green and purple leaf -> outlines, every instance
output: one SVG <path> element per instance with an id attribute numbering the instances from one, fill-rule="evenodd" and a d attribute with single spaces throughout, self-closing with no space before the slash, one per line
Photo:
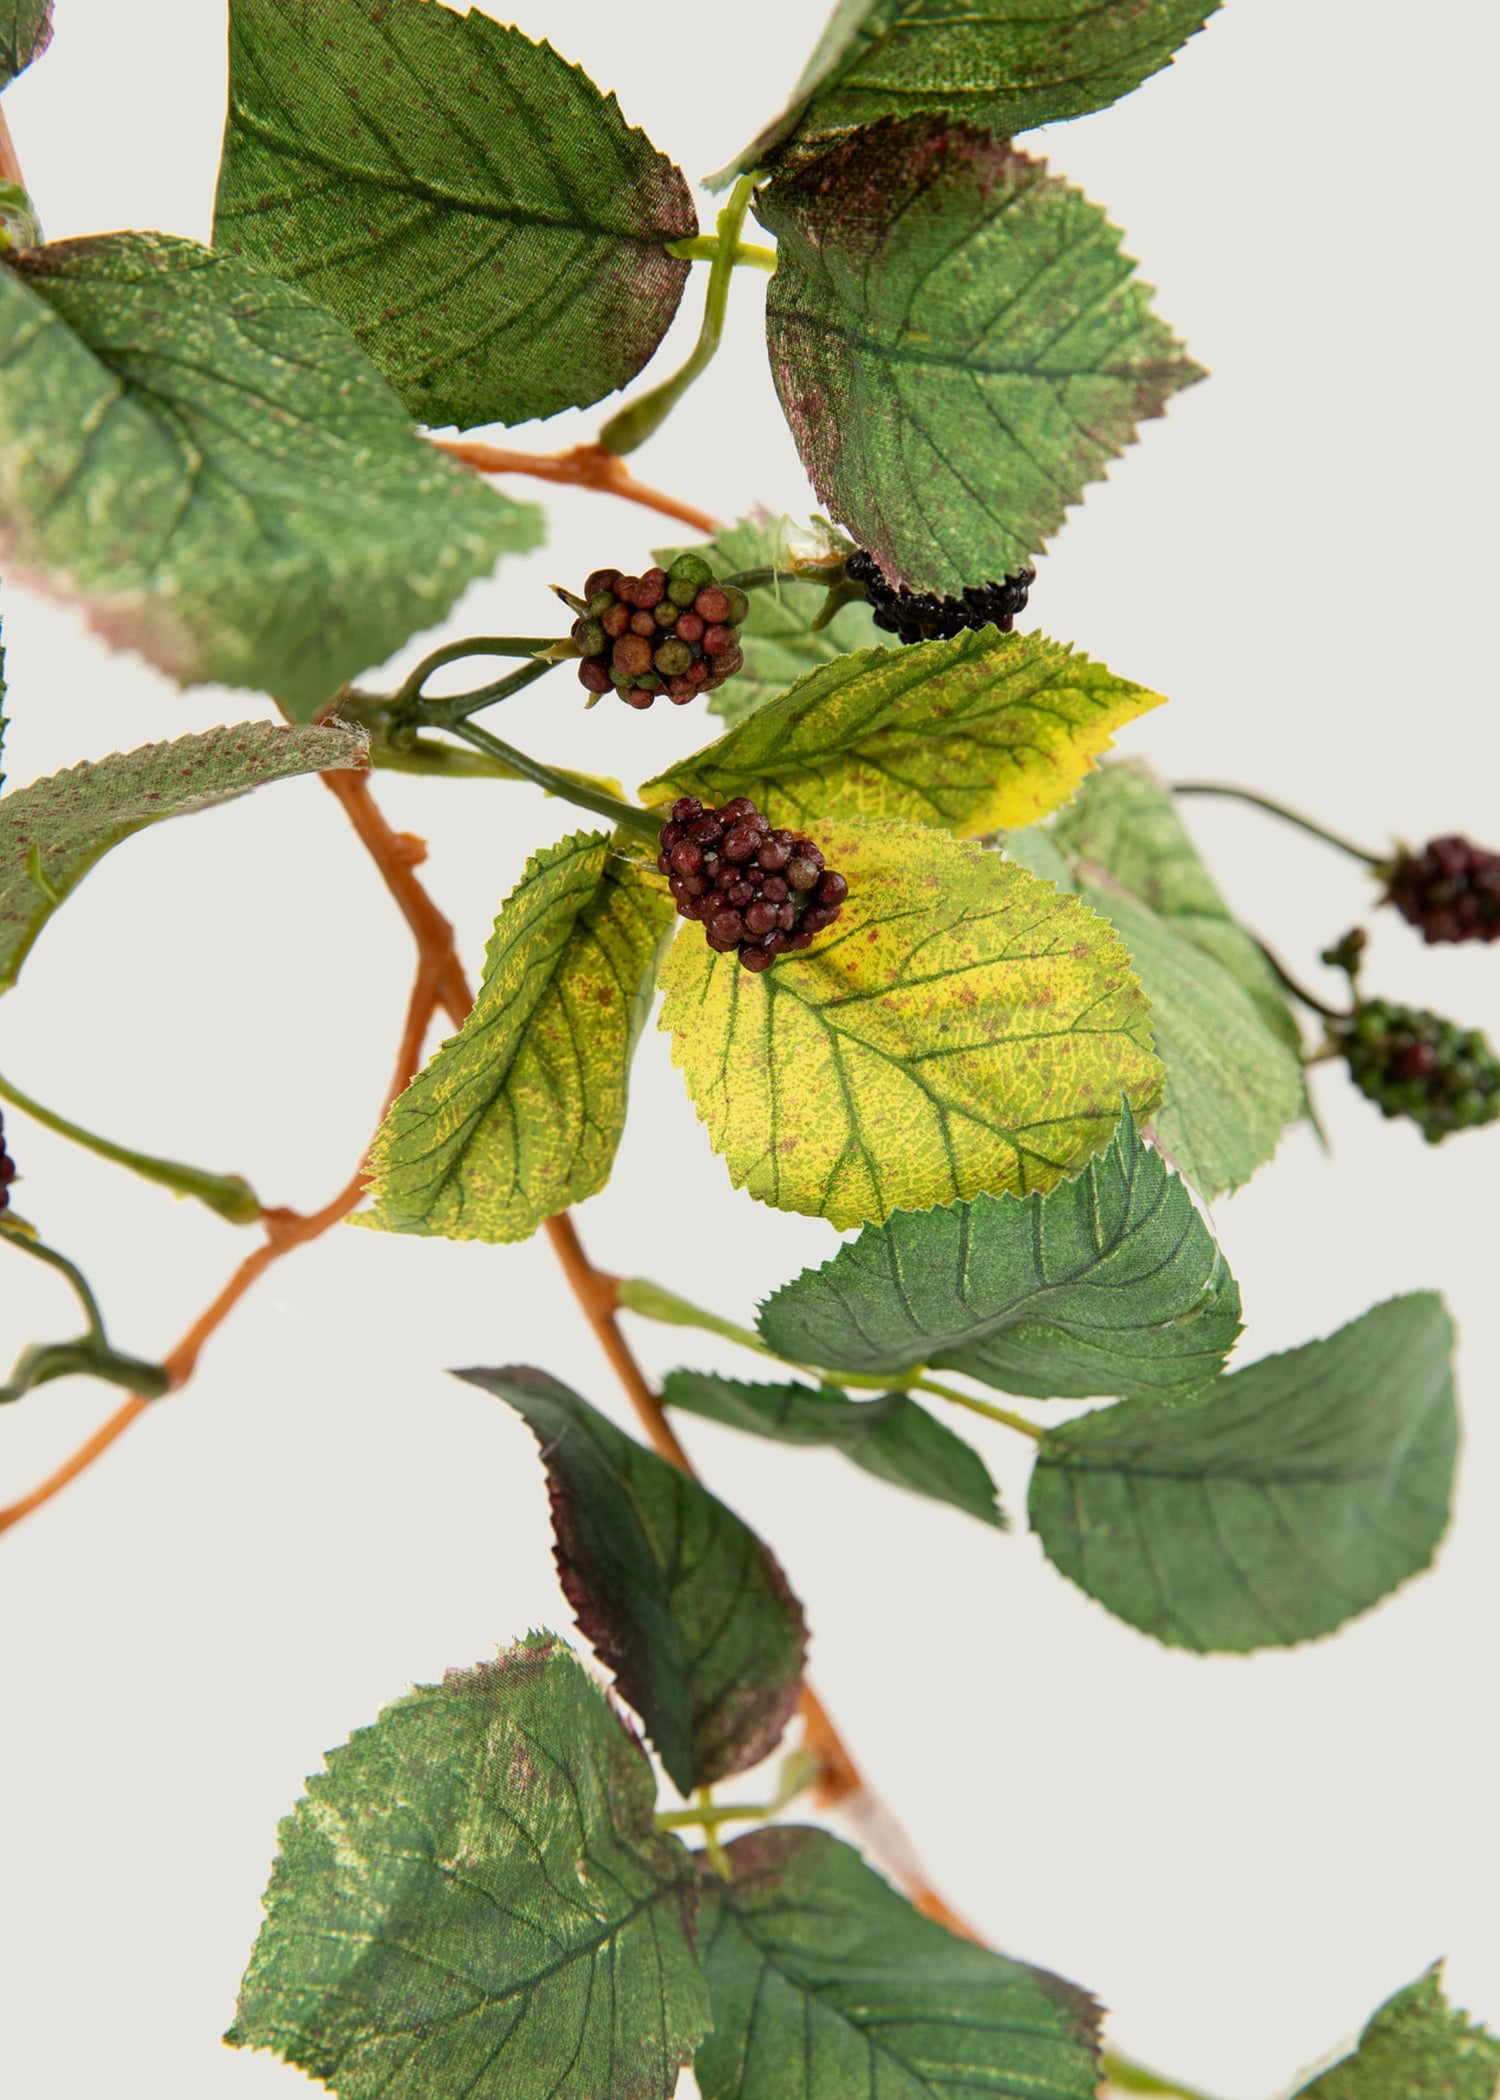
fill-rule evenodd
<path id="1" fill-rule="evenodd" d="M 767 293 L 768 340 L 775 382 L 805 466 L 824 506 L 896 583 L 945 594 L 1019 571 L 1060 527 L 1067 509 L 1177 391 L 1204 376 L 1157 315 L 1103 212 L 1037 161 L 974 130 L 919 117 L 858 130 L 758 193 L 757 214 L 780 241 L 778 268 Z"/>
<path id="2" fill-rule="evenodd" d="M 560 1578 L 580 1627 L 641 1719 L 670 1777 L 684 1795 L 761 1761 L 775 1747 L 796 1707 L 807 1640 L 802 1612 L 773 1556 L 742 1521 L 697 1482 L 625 1435 L 587 1402 L 545 1373 L 523 1366 L 456 1374 L 514 1406 L 537 1438 L 547 1473 Z"/>
<path id="3" fill-rule="evenodd" d="M 347 2100 L 398 2094 L 485 2100 L 669 2100 L 711 2016 L 694 1947 L 694 1869 L 683 1845 L 654 1826 L 655 1782 L 647 1756 L 566 1647 L 550 1635 L 532 1635 L 490 1663 L 414 1690 L 334 1750 L 280 1830 L 280 1845 L 229 2042 L 274 2051 Z"/>
<path id="4" fill-rule="evenodd" d="M 694 2064 L 703 2100 L 1026 2100 L 1093 2100 L 1099 2083 L 1098 2008 L 1090 1995 L 1058 1977 L 979 1947 L 922 1916 L 843 1843 L 823 1830 L 778 1826 L 743 1837 L 726 1847 L 731 1879 L 701 1876 L 700 1954 L 710 1989 L 713 2023 Z"/>
<path id="5" fill-rule="evenodd" d="M 516 422 L 591 403 L 629 382 L 654 353 L 676 310 L 691 266 L 665 246 L 699 230 L 686 180 L 576 65 L 476 9 L 464 13 L 424 0 L 231 0 L 229 109 L 215 216 L 215 244 L 297 284 L 346 323 L 416 418 L 430 425 Z"/>

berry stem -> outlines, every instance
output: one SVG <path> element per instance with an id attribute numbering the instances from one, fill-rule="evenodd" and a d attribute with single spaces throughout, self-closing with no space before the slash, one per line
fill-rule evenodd
<path id="1" fill-rule="evenodd" d="M 17 1400 L 35 1387 L 61 1377 L 80 1374 L 95 1376 L 151 1399 L 166 1391 L 169 1381 L 165 1368 L 119 1353 L 109 1343 L 98 1304 L 84 1275 L 69 1259 L 34 1236 L 32 1232 L 16 1223 L 0 1225 L 0 1239 L 64 1275 L 74 1292 L 87 1320 L 87 1332 L 75 1341 L 29 1346 L 18 1358 L 10 1380 L 0 1387 L 0 1404 Z"/>
<path id="2" fill-rule="evenodd" d="M 627 826 L 657 843 L 662 825 L 659 816 L 624 801 L 573 776 L 535 760 L 466 719 L 446 723 L 452 734 L 510 767 L 520 777 L 615 824 Z"/>
<path id="3" fill-rule="evenodd" d="M 1389 858 L 1370 853 L 1334 831 L 1264 795 L 1229 784 L 1194 781 L 1172 782 L 1172 793 L 1179 795 L 1216 796 L 1240 801 L 1268 813 L 1341 851 L 1376 871 L 1385 870 Z"/>
<path id="4" fill-rule="evenodd" d="M 82 1272 L 69 1259 L 34 1236 L 30 1231 L 10 1223 L 0 1223 L 0 1236 L 5 1242 L 64 1275 L 71 1287 L 84 1314 L 90 1339 L 101 1344 L 107 1341 L 102 1315 L 94 1294 Z"/>
<path id="5" fill-rule="evenodd" d="M 536 681 L 567 658 L 554 656 L 535 660 L 502 679 L 461 694 L 436 699 L 420 698 L 415 703 L 424 724 L 452 728 L 473 714 L 515 695 Z"/>
<path id="6" fill-rule="evenodd" d="M 1327 1019 L 1347 1019 L 1347 1012 L 1330 1006 L 1297 981 L 1267 944 L 1256 936 L 1252 935 L 1258 947 L 1283 987 L 1302 1004 Z"/>
<path id="7" fill-rule="evenodd" d="M 599 433 L 599 446 L 616 457 L 634 451 L 651 436 L 715 356 L 721 342 L 740 233 L 754 187 L 750 177 L 739 178 L 717 220 L 717 234 L 698 341 L 686 363 L 675 375 L 612 416 Z"/>
<path id="8" fill-rule="evenodd" d="M 700 235 L 667 243 L 667 252 L 683 260 L 716 262 L 723 251 L 718 235 Z M 752 267 L 774 275 L 778 262 L 777 251 L 773 248 L 741 241 L 735 247 L 730 258 L 732 266 Z"/>
<path id="9" fill-rule="evenodd" d="M 534 658 L 558 646 L 558 637 L 507 637 L 477 636 L 454 642 L 432 651 L 417 664 L 388 703 L 393 713 L 403 712 L 422 697 L 422 688 L 433 673 L 448 664 L 474 656 L 520 657 Z"/>
<path id="10" fill-rule="evenodd" d="M 580 486 L 632 501 L 708 534 L 718 531 L 718 522 L 706 512 L 637 481 L 614 453 L 597 443 L 581 445 L 564 452 L 538 455 L 494 446 L 475 439 L 433 440 L 433 444 L 453 457 L 485 474 L 521 473 L 558 484 Z"/>
<path id="11" fill-rule="evenodd" d="M 241 1176 L 217 1174 L 129 1149 L 87 1130 L 35 1101 L 0 1075 L 0 1097 L 42 1125 L 97 1155 L 177 1193 L 195 1198 L 233 1224 L 255 1223 L 263 1209 L 249 1184 Z"/>

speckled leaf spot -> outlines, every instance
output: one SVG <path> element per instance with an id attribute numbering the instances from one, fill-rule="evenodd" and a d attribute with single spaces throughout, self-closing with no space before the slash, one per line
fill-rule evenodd
<path id="1" fill-rule="evenodd" d="M 850 130 L 891 117 L 938 115 L 962 122 L 997 138 L 1105 108 L 1171 62 L 1173 55 L 1207 20 L 1221 0 L 1076 0 L 985 0 L 841 0 L 783 115 L 735 163 L 744 170 L 775 164 L 791 153 L 804 153 Z"/>
<path id="2" fill-rule="evenodd" d="M 583 1633 L 615 1676 L 619 1692 L 639 1714 L 668 1774 L 684 1795 L 758 1763 L 774 1749 L 797 1707 L 806 1646 L 804 1615 L 773 1555 L 737 1516 L 695 1480 L 627 1436 L 578 1395 L 539 1369 L 516 1366 L 457 1374 L 515 1407 L 536 1436 L 547 1472 L 560 1580 Z"/>
<path id="3" fill-rule="evenodd" d="M 817 841 L 850 882 L 842 919 L 805 954 L 783 959 L 758 977 L 691 937 L 676 940 L 664 966 L 661 1026 L 673 1034 L 673 1058 L 734 1182 L 774 1206 L 824 1217 L 841 1228 L 978 1194 L 1050 1188 L 1110 1142 L 1123 1097 L 1142 1116 L 1159 1100 L 1162 1070 L 1149 1045 L 1149 1010 L 1117 937 L 1092 912 L 993 852 L 920 826 L 843 819 L 817 827 Z"/>
<path id="4" fill-rule="evenodd" d="M 902 818 L 972 836 L 1003 826 L 1024 825 L 1064 804 L 1120 727 L 1163 703 L 1163 697 L 1038 634 L 1004 634 L 989 628 L 910 646 L 863 649 L 813 669 L 715 742 L 644 785 L 641 796 L 650 804 L 689 793 L 712 805 L 746 794 L 778 825 L 814 829 L 825 817 Z"/>
<path id="5" fill-rule="evenodd" d="M 675 1370 L 664 1379 L 662 1398 L 669 1405 L 759 1437 L 801 1448 L 833 1448 L 872 1475 L 905 1490 L 954 1506 L 999 1530 L 1007 1528 L 994 1483 L 978 1453 L 903 1391 L 856 1400 L 825 1385 L 750 1383 L 692 1370 Z"/>
<path id="6" fill-rule="evenodd" d="M 79 603 L 92 626 L 111 643 L 135 648 L 181 684 L 209 681 L 272 690 L 299 718 L 310 718 L 347 679 L 443 618 L 468 582 L 491 571 L 498 555 L 537 544 L 541 513 L 501 496 L 423 442 L 389 388 L 341 323 L 293 288 L 183 238 L 125 232 L 31 249 L 0 272 L 0 561 L 12 576 Z"/>
<path id="7" fill-rule="evenodd" d="M 1100 2074 L 1097 2005 L 1089 1995 L 1057 1976 L 975 1946 L 921 1915 L 843 1843 L 823 1830 L 783 1826 L 741 1837 L 727 1848 L 733 1879 L 724 1883 L 704 1873 L 700 1948 L 712 1998 L 713 2026 L 694 2065 L 703 2100 L 1015 2100 L 1094 2100 Z"/>
<path id="8" fill-rule="evenodd" d="M 470 1016 L 390 1108 L 370 1160 L 374 1206 L 357 1221 L 386 1230 L 492 1241 L 523 1240 L 548 1218 L 597 1191 L 609 1178 L 625 1119 L 631 1057 L 654 992 L 658 962 L 676 921 L 670 899 L 656 874 L 613 849 L 602 833 L 576 833 L 533 857 L 494 925 L 483 982 Z"/>
<path id="9" fill-rule="evenodd" d="M 820 1268 L 806 1270 L 771 1296 L 758 1312 L 757 1328 L 771 1348 L 785 1358 L 851 1374 L 895 1377 L 925 1366 L 962 1373 L 1006 1392 L 1042 1399 L 1128 1394 L 1181 1398 L 1218 1375 L 1241 1329 L 1239 1288 L 1185 1185 L 1142 1140 L 1127 1107 L 1109 1146 L 1076 1177 L 1044 1195 L 988 1197 L 918 1212 L 899 1211 L 883 1225 L 869 1226 Z"/>
<path id="10" fill-rule="evenodd" d="M 820 584 L 792 581 L 748 592 L 750 610 L 739 631 L 743 668 L 710 695 L 706 711 L 736 723 L 785 691 L 803 672 L 879 640 L 870 606 L 862 602 L 845 603 L 824 627 L 812 632 L 813 623 L 825 610 L 828 594 Z M 756 567 L 785 566 L 784 535 L 795 528 L 790 520 L 760 514 L 722 529 L 712 541 L 658 550 L 652 558 L 666 566 L 683 551 L 698 554 L 720 577 Z"/>
<path id="11" fill-rule="evenodd" d="M 0 88 L 6 86 L 47 49 L 53 35 L 52 0 L 0 0 Z"/>
<path id="12" fill-rule="evenodd" d="M 1204 376 L 1152 309 L 1104 213 L 1034 159 L 974 131 L 922 118 L 861 129 L 758 193 L 757 216 L 779 237 L 779 265 L 768 290 L 767 337 L 776 386 L 817 495 L 893 582 L 944 595 L 1021 570 L 1063 523 L 1065 511 L 1178 390 Z"/>
<path id="13" fill-rule="evenodd" d="M 314 772 L 363 768 L 369 760 L 365 733 L 336 726 L 283 726 L 249 721 L 81 764 L 0 797 L 0 992 L 13 985 L 25 958 L 46 921 L 103 855 L 133 833 L 164 819 L 210 808 L 271 782 Z"/>
<path id="14" fill-rule="evenodd" d="M 690 267 L 664 245 L 698 232 L 686 179 L 575 65 L 474 8 L 464 14 L 426 0 L 231 0 L 229 111 L 217 200 L 214 242 L 298 284 L 347 323 L 414 415 L 430 425 L 521 421 L 592 403 L 628 382 L 653 355 L 678 306 Z"/>
<path id="15" fill-rule="evenodd" d="M 1450 2006 L 1443 1994 L 1440 1963 L 1382 2005 L 1367 2024 L 1354 2051 L 1299 2089 L 1295 2100 L 1494 2100 L 1500 2080 L 1500 2039 Z"/>
<path id="16" fill-rule="evenodd" d="M 1053 1564 L 1108 1609 L 1165 1644 L 1205 1652 L 1238 1652 L 1296 1644 L 1331 1632 L 1428 1566 L 1448 1522 L 1458 1429 L 1451 1370 L 1452 1324 L 1440 1297 L 1420 1292 L 1377 1306 L 1327 1339 L 1259 1361 L 1176 1401 L 1134 1399 L 1083 1415 L 1045 1434 L 1028 1498 L 1031 1523 Z"/>
<path id="17" fill-rule="evenodd" d="M 348 2100 L 448 2100 L 668 2100 L 710 2017 L 706 1989 L 693 1950 L 693 1866 L 684 1846 L 654 1828 L 655 1782 L 646 1756 L 565 1646 L 550 1635 L 533 1635 L 485 1665 L 411 1692 L 333 1753 L 281 1830 L 262 1927 L 243 1983 L 230 2043 L 273 2050 Z"/>

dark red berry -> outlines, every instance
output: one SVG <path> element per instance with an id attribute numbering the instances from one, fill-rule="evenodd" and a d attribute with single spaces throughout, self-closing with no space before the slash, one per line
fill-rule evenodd
<path id="1" fill-rule="evenodd" d="M 637 611 L 632 615 L 629 625 L 630 631 L 639 637 L 654 638 L 657 633 L 657 624 L 652 613 L 647 611 Z"/>
<path id="2" fill-rule="evenodd" d="M 4 1136 L 4 1116 L 0 1113 L 0 1214 L 8 1209 L 10 1200 L 10 1185 L 16 1175 L 17 1169 L 6 1148 Z"/>
<path id="3" fill-rule="evenodd" d="M 634 596 L 634 604 L 643 609 L 652 609 L 665 598 L 667 579 L 666 572 L 658 566 L 645 572 L 638 582 Z"/>
<path id="4" fill-rule="evenodd" d="M 580 660 L 578 675 L 581 684 L 592 693 L 602 694 L 610 690 L 612 684 L 607 667 L 602 658 L 590 657 Z"/>
<path id="5" fill-rule="evenodd" d="M 903 644 L 955 636 L 964 630 L 991 626 L 1010 632 L 1016 615 L 1026 607 L 1030 587 L 1035 581 L 1035 569 L 1029 566 L 1004 580 L 965 587 L 961 598 L 939 597 L 892 586 L 871 554 L 856 549 L 845 562 L 848 579 L 861 587 L 873 609 L 875 625 L 896 635 Z"/>
<path id="6" fill-rule="evenodd" d="M 629 627 L 632 615 L 629 607 L 621 602 L 617 602 L 600 615 L 600 623 L 603 627 L 607 636 L 616 637 L 623 635 Z"/>
<path id="7" fill-rule="evenodd" d="M 580 682 L 595 696 L 614 686 L 629 705 L 644 708 L 663 690 L 674 704 L 683 705 L 700 692 L 712 691 L 743 666 L 739 623 L 749 615 L 748 594 L 721 586 L 700 555 L 680 555 L 669 570 L 656 565 L 637 577 L 611 569 L 595 570 L 586 581 L 583 615 L 572 624 L 571 639 L 580 657 Z M 610 646 L 629 635 L 650 644 L 653 660 L 649 677 L 632 653 L 621 659 Z"/>
<path id="8" fill-rule="evenodd" d="M 728 623 L 730 602 L 725 592 L 715 584 L 698 591 L 692 608 L 707 624 Z"/>
<path id="9" fill-rule="evenodd" d="M 767 818 L 743 795 L 716 809 L 705 809 L 695 797 L 678 798 L 661 830 L 658 866 L 666 874 L 679 915 L 702 922 L 709 945 L 721 954 L 737 950 L 742 964 L 753 972 L 763 971 L 780 954 L 808 949 L 815 935 L 836 920 L 849 890 L 845 878 L 824 866 L 824 856 L 814 841 L 787 831 L 773 831 Z"/>
<path id="10" fill-rule="evenodd" d="M 1386 869 L 1387 888 L 1385 898 L 1432 944 L 1476 940 L 1488 942 L 1500 939 L 1500 855 L 1455 834 L 1431 839 L 1419 853 L 1401 853 Z"/>
<path id="11" fill-rule="evenodd" d="M 583 595 L 586 600 L 590 600 L 604 592 L 613 592 L 620 576 L 618 569 L 606 568 L 592 572 L 584 585 Z"/>

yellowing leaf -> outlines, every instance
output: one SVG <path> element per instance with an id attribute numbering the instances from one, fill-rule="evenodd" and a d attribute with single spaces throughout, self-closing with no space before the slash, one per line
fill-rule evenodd
<path id="1" fill-rule="evenodd" d="M 1150 1047 L 1149 1009 L 1119 938 L 1090 909 L 992 851 L 904 823 L 870 824 L 848 817 L 816 826 L 829 865 L 846 875 L 851 890 L 841 918 L 806 954 L 782 958 L 760 977 L 710 950 L 694 927 L 677 940 L 663 970 L 663 1019 L 696 1106 L 735 1183 L 774 1206 L 825 1217 L 839 1228 L 980 1194 L 1050 1188 L 1110 1142 L 1123 1094 L 1140 1117 L 1160 1100 L 1162 1070 Z"/>
<path id="2" fill-rule="evenodd" d="M 990 628 L 913 646 L 862 649 L 813 670 L 706 748 L 646 784 L 641 793 L 649 804 L 691 793 L 712 804 L 747 794 L 778 824 L 815 827 L 827 817 L 904 818 L 947 828 L 965 836 L 1027 824 L 1065 804 L 1122 725 L 1164 702 L 1162 697 L 1036 633 L 1004 635 Z"/>
<path id="3" fill-rule="evenodd" d="M 674 918 L 659 879 L 613 853 L 602 833 L 578 833 L 533 857 L 495 924 L 482 987 L 468 1021 L 393 1105 L 372 1151 L 374 1209 L 357 1222 L 397 1231 L 492 1241 L 525 1239 L 547 1217 L 597 1191 L 609 1176 L 624 1120 L 629 1061 L 652 994 L 660 946 Z"/>

